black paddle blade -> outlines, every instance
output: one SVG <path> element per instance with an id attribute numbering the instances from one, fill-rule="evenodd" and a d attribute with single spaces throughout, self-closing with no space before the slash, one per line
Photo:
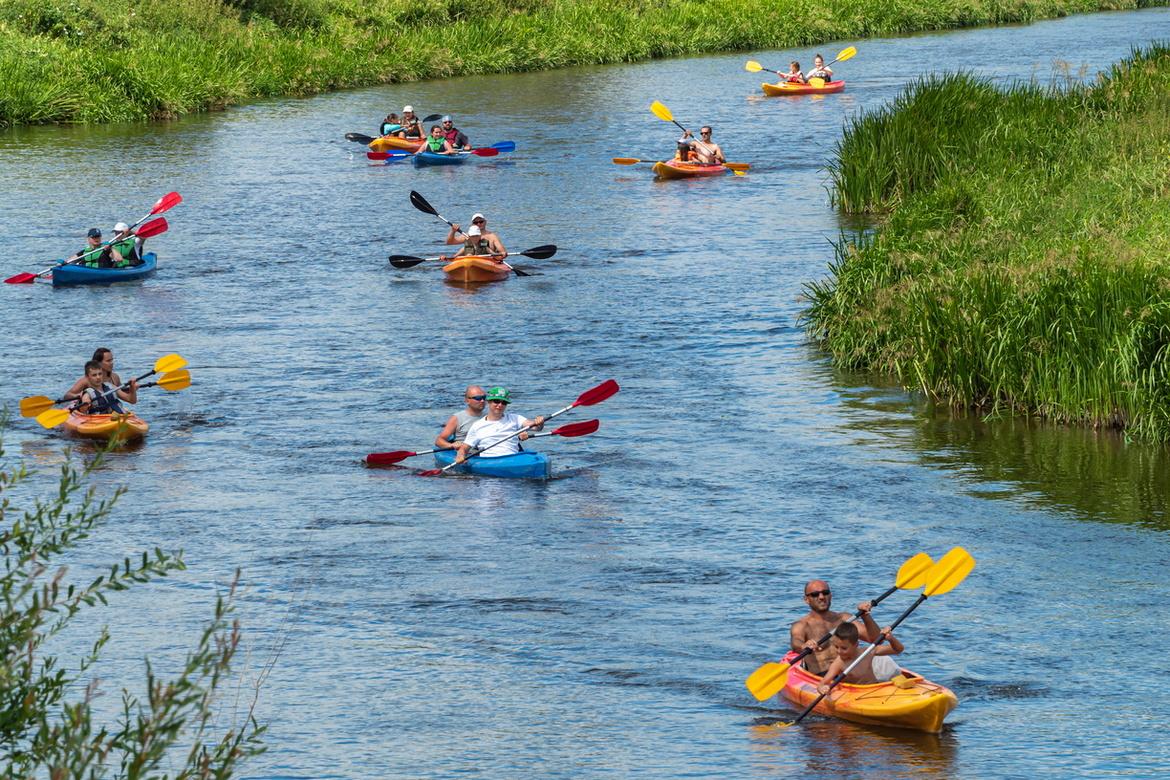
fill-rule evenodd
<path id="1" fill-rule="evenodd" d="M 409 268 L 418 265 L 427 259 L 414 256 L 394 255 L 390 255 L 388 259 L 390 264 L 397 268 Z"/>
<path id="2" fill-rule="evenodd" d="M 376 138 L 364 134 L 351 132 L 344 135 L 345 139 L 350 141 L 368 144 Z"/>
<path id="3" fill-rule="evenodd" d="M 546 259 L 551 257 L 556 253 L 558 249 L 556 245 L 544 245 L 532 248 L 520 253 L 522 255 L 534 259 Z"/>
<path id="4" fill-rule="evenodd" d="M 433 114 L 425 117 L 420 120 L 421 123 L 427 123 L 436 122 L 442 118 L 442 115 L 438 114 Z"/>
<path id="5" fill-rule="evenodd" d="M 412 190 L 410 193 L 410 201 L 415 208 L 425 213 L 438 216 L 438 213 L 421 194 Z"/>

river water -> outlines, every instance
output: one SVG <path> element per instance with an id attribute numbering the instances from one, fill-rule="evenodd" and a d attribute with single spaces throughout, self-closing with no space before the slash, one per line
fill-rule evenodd
<path id="1" fill-rule="evenodd" d="M 245 774 L 265 778 L 612 776 L 842 777 L 1153 776 L 1170 764 L 1163 720 L 1170 708 L 1160 653 L 1126 632 L 1157 641 L 1166 628 L 1167 451 L 1096 433 L 1013 420 L 954 419 L 877 378 L 839 373 L 801 332 L 802 284 L 824 276 L 840 224 L 826 201 L 824 162 L 848 117 L 887 102 L 925 68 L 971 69 L 1004 80 L 1101 71 L 1143 42 L 1170 37 L 1170 10 L 1084 16 L 1026 26 L 823 45 L 826 56 L 856 42 L 859 55 L 839 68 L 848 90 L 828 98 L 764 99 L 746 58 L 778 69 L 812 50 L 763 52 L 397 86 L 257 104 L 166 125 L 23 129 L 0 135 L 0 221 L 10 241 L 6 276 L 74 250 L 87 227 L 136 218 L 167 190 L 183 193 L 167 234 L 153 240 L 161 271 L 149 281 L 103 289 L 4 288 L 0 321 L 9 336 L 0 399 L 64 390 L 95 346 L 111 346 L 124 377 L 174 350 L 189 359 L 196 385 L 181 394 L 144 390 L 138 409 L 154 426 L 144 446 L 116 454 L 99 471 L 103 486 L 129 486 L 115 516 L 71 561 L 78 575 L 144 547 L 185 548 L 188 571 L 119 596 L 56 644 L 66 652 L 86 647 L 96 619 L 115 630 L 102 667 L 105 711 L 116 712 L 120 685 L 140 686 L 143 654 L 173 671 L 237 566 L 245 573 L 239 606 L 246 642 L 218 727 L 240 719 L 266 669 L 257 709 L 271 747 Z M 807 578 L 829 578 L 842 610 L 887 588 L 901 562 L 920 549 L 936 555 L 963 544 L 979 562 L 962 586 L 920 608 L 901 628 L 906 665 L 955 690 L 962 703 L 938 738 L 870 729 L 815 717 L 793 730 L 770 725 L 793 714 L 780 700 L 758 705 L 742 685 L 748 672 L 780 654 Z M 602 419 L 593 437 L 543 440 L 557 477 L 546 483 L 467 478 L 418 479 L 409 468 L 365 469 L 366 452 L 425 448 L 470 381 L 509 386 L 521 414 L 548 414 L 610 376 L 623 386 L 618 396 L 562 420 Z M 474 289 L 446 286 L 435 263 L 394 271 L 386 254 L 438 255 L 445 226 L 408 205 L 411 188 L 459 223 L 483 210 L 511 250 L 556 242 L 556 258 L 519 263 L 535 275 Z M 451 112 L 476 143 L 515 140 L 516 153 L 445 170 L 369 165 L 345 131 L 367 132 L 406 102 L 425 113 Z M 658 98 L 689 128 L 710 122 L 730 159 L 753 164 L 748 177 L 657 183 L 646 166 L 615 167 L 609 157 L 668 155 L 678 132 L 647 110 Z M 34 487 L 47 490 L 69 442 L 18 418 L 5 435 L 8 453 L 41 470 Z M 900 593 L 877 616 L 890 622 L 911 600 Z"/>

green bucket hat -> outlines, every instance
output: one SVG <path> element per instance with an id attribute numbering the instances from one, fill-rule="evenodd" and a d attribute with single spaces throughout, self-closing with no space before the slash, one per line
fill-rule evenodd
<path id="1" fill-rule="evenodd" d="M 486 401 L 501 400 L 507 403 L 511 402 L 509 390 L 499 386 L 494 386 L 487 391 Z"/>

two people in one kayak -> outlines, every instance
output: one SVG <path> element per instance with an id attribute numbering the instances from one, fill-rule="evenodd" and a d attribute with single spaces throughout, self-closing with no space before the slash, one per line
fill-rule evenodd
<path id="1" fill-rule="evenodd" d="M 485 216 L 481 213 L 474 213 L 471 218 L 471 226 L 466 232 L 462 231 L 460 225 L 452 224 L 445 241 L 448 245 L 462 244 L 461 248 L 452 257 L 475 256 L 488 256 L 501 262 L 508 257 L 508 252 L 497 235 L 488 229 Z M 446 255 L 440 258 L 446 260 Z"/>
<path id="2" fill-rule="evenodd" d="M 415 153 L 426 151 L 438 154 L 452 154 L 471 149 L 468 137 L 460 130 L 454 126 L 450 116 L 443 116 L 440 124 L 433 125 L 429 135 L 421 142 Z"/>
<path id="3" fill-rule="evenodd" d="M 482 453 L 481 457 L 499 457 L 515 454 L 521 451 L 520 443 L 528 438 L 532 430 L 541 431 L 545 422 L 545 416 L 539 416 L 532 420 L 506 410 L 511 401 L 509 391 L 503 387 L 497 386 L 489 389 L 485 395 L 487 414 L 473 423 L 468 430 L 465 439 L 457 445 L 456 463 L 462 463 L 472 454 Z"/>
<path id="4" fill-rule="evenodd" d="M 136 379 L 132 379 L 124 390 L 116 373 L 113 372 L 113 355 L 109 349 L 101 348 L 95 351 L 93 358 L 84 364 L 84 376 L 77 381 L 63 397 L 64 400 L 74 400 L 71 408 L 85 414 L 96 414 L 125 413 L 119 401 L 136 404 L 138 385 Z"/>
<path id="5" fill-rule="evenodd" d="M 825 64 L 822 54 L 815 54 L 813 67 L 806 73 L 801 72 L 799 61 L 790 61 L 789 72 L 781 76 L 787 83 L 806 84 L 813 78 L 819 78 L 826 82 L 832 81 L 833 73 L 832 68 Z"/>
<path id="6" fill-rule="evenodd" d="M 484 417 L 486 404 L 486 393 L 482 387 L 477 385 L 469 385 L 466 389 L 464 394 L 465 408 L 450 417 L 435 439 L 435 447 L 442 450 L 455 449 L 465 440 L 472 425 Z"/>
<path id="7" fill-rule="evenodd" d="M 713 131 L 711 127 L 706 125 L 700 128 L 700 139 L 696 141 L 690 130 L 684 131 L 684 135 L 678 141 L 675 156 L 676 161 L 706 165 L 721 164 L 726 162 L 723 152 L 720 146 L 712 140 Z"/>
<path id="8" fill-rule="evenodd" d="M 88 230 L 86 247 L 67 259 L 66 263 L 74 263 L 93 268 L 125 268 L 142 264 L 142 250 L 143 240 L 132 234 L 130 226 L 123 222 L 117 222 L 113 229 L 113 238 L 108 242 L 103 243 L 101 230 L 95 227 Z"/>

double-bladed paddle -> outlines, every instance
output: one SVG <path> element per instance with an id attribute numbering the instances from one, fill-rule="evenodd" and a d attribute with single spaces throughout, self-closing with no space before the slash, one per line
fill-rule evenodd
<path id="1" fill-rule="evenodd" d="M 814 651 L 806 648 L 789 662 L 774 662 L 763 664 L 746 679 L 745 685 L 757 700 L 765 701 L 781 691 L 785 686 L 790 668 Z M 935 563 L 928 554 L 920 552 L 905 561 L 897 572 L 895 584 L 877 598 L 871 601 L 871 605 L 875 606 L 900 589 L 917 590 L 925 585 Z M 835 628 L 818 639 L 817 643 L 818 647 L 829 641 L 836 632 Z M 855 614 L 842 623 L 856 620 L 859 615 Z"/>
<path id="2" fill-rule="evenodd" d="M 967 551 L 960 547 L 954 547 L 927 572 L 927 583 L 924 591 L 912 605 L 902 613 L 894 623 L 890 625 L 888 633 L 892 633 L 913 611 L 930 597 L 945 594 L 962 582 L 975 566 L 975 560 Z M 887 637 L 887 633 L 882 633 L 874 642 L 840 673 L 833 678 L 826 691 L 818 695 L 795 720 L 790 723 L 775 724 L 781 727 L 787 727 L 795 725 L 805 718 L 856 666 L 873 653 Z"/>
<path id="3" fill-rule="evenodd" d="M 139 382 L 155 374 L 165 374 L 155 383 L 167 390 L 181 390 L 190 385 L 190 373 L 182 370 L 188 362 L 178 354 L 172 353 L 158 359 L 151 370 L 134 379 L 102 393 L 99 397 L 105 397 L 130 388 L 131 382 Z M 53 401 L 46 396 L 34 396 L 21 400 L 21 411 L 23 416 L 35 416 L 38 422 L 45 428 L 52 428 L 64 422 L 69 417 L 70 411 L 65 409 L 52 409 L 53 404 L 63 401 Z M 26 414 L 26 409 L 30 412 L 39 405 L 46 410 L 33 414 Z"/>
<path id="4" fill-rule="evenodd" d="M 397 268 L 409 268 L 428 261 L 445 260 L 453 260 L 453 256 L 422 257 L 399 255 L 390 255 L 388 259 L 390 264 Z M 555 245 L 542 245 L 519 253 L 510 253 L 514 255 L 518 254 L 534 259 L 546 259 L 552 257 L 558 249 Z"/>
<path id="5" fill-rule="evenodd" d="M 593 420 L 569 424 L 549 432 L 532 433 L 529 438 L 555 435 L 565 437 L 574 437 L 587 435 L 596 432 L 599 428 L 599 420 Z M 432 454 L 443 450 L 433 449 L 419 452 L 409 451 L 397 451 L 382 453 L 372 453 L 366 456 L 365 463 L 372 466 L 391 465 L 411 457 L 422 455 Z"/>
<path id="6" fill-rule="evenodd" d="M 671 111 L 663 104 L 656 100 L 650 106 L 652 112 L 656 116 L 664 121 L 672 122 L 686 133 L 690 133 L 690 131 L 674 119 Z M 746 168 L 740 168 L 722 163 L 725 167 L 731 170 L 735 176 L 744 176 Z M 615 163 L 620 159 L 630 159 L 628 158 L 614 158 Z M 702 140 L 696 143 L 703 144 Z"/>
<path id="7" fill-rule="evenodd" d="M 404 150 L 399 152 L 371 151 L 366 153 L 367 158 L 371 160 L 390 160 L 397 161 L 393 158 L 405 158 L 413 156 L 413 152 Z M 490 147 L 482 147 L 469 150 L 460 150 L 450 153 L 453 155 L 473 155 L 483 157 L 490 157 L 499 155 L 501 150 Z"/>
<path id="8" fill-rule="evenodd" d="M 421 194 L 416 191 L 410 191 L 410 201 L 415 208 L 425 213 L 431 214 L 447 224 L 453 231 L 455 228 L 454 224 L 437 212 Z M 519 276 L 529 276 L 530 274 L 514 267 L 509 264 L 502 259 L 498 261 Z M 557 248 L 553 247 L 552 251 L 555 252 Z M 549 257 L 553 253 L 549 253 Z"/>
<path id="9" fill-rule="evenodd" d="M 637 158 L 619 157 L 611 159 L 613 163 L 621 165 L 632 165 L 641 163 L 654 164 L 659 161 L 653 160 L 645 160 Z M 724 162 L 723 166 L 733 171 L 746 171 L 750 169 L 750 164 L 742 163 L 730 163 Z"/>
<path id="10" fill-rule="evenodd" d="M 767 68 L 762 66 L 759 62 L 750 60 L 745 63 L 745 70 L 749 72 L 756 72 L 765 71 L 773 73 L 783 77 L 789 74 Z M 845 61 L 855 56 L 857 52 L 856 48 L 851 46 L 841 51 L 828 65 L 831 65 L 841 61 Z M 823 78 L 818 77 L 814 77 L 807 80 L 807 84 L 816 88 L 820 88 L 824 86 L 826 82 Z"/>
<path id="11" fill-rule="evenodd" d="M 546 422 L 578 406 L 590 406 L 603 402 L 621 390 L 615 380 L 610 379 L 584 392 L 571 404 L 545 417 Z M 473 453 L 469 453 L 469 457 L 473 457 L 517 436 L 529 429 L 523 429 L 497 441 L 490 445 Z M 420 472 L 418 476 L 432 476 L 439 475 L 461 464 L 457 457 L 455 462 L 440 469 L 436 469 Z M 577 430 L 570 426 L 564 426 L 553 433 L 563 430 Z M 590 433 L 598 429 L 594 427 L 586 433 Z M 585 433 L 575 433 L 571 435 L 585 435 Z M 588 421 L 589 425 L 598 421 Z M 562 432 L 557 435 L 568 435 Z"/>

